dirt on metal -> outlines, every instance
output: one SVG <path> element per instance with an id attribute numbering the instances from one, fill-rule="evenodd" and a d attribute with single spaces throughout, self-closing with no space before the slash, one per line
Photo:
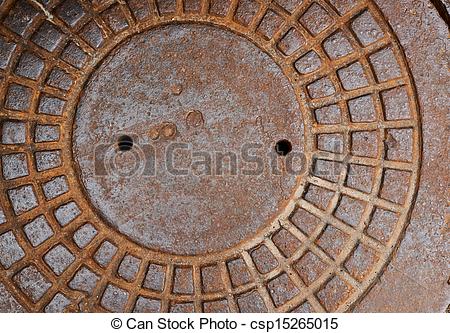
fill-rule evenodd
<path id="1" fill-rule="evenodd" d="M 448 103 L 448 30 L 444 5 L 436 1 L 344 0 L 134 0 L 124 1 L 48 0 L 2 0 L 0 10 L 0 312 L 258 312 L 445 311 L 450 301 L 448 281 L 448 225 L 446 219 L 448 176 L 448 151 L 445 107 Z"/>

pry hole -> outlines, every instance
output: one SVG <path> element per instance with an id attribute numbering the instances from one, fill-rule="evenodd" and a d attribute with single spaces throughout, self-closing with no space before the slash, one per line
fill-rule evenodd
<path id="1" fill-rule="evenodd" d="M 122 135 L 118 140 L 118 146 L 120 151 L 128 151 L 132 149 L 133 145 L 133 140 L 130 136 L 126 135 Z"/>
<path id="2" fill-rule="evenodd" d="M 278 141 L 275 146 L 275 150 L 279 156 L 285 156 L 288 154 L 292 151 L 292 145 L 290 141 L 284 139 L 279 141 Z"/>

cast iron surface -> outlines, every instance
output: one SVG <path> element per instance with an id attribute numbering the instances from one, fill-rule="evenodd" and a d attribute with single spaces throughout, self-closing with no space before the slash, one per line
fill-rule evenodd
<path id="1" fill-rule="evenodd" d="M 0 304 L 5 311 L 222 312 L 350 311 L 356 307 L 380 277 L 402 239 L 415 202 L 421 166 L 422 136 L 418 96 L 403 48 L 377 4 L 370 0 L 278 0 L 196 0 L 100 1 L 72 0 L 56 1 L 5 1 L 0 6 L 0 171 Z M 288 140 L 295 153 L 301 153 L 302 174 L 292 175 L 285 166 L 287 156 L 274 156 L 282 171 L 275 174 L 266 169 L 261 175 L 175 175 L 160 167 L 153 178 L 140 174 L 129 177 L 108 172 L 99 176 L 97 147 L 108 144 L 118 165 L 125 168 L 150 145 L 160 157 L 170 144 L 183 143 L 198 151 L 238 151 L 244 143 L 261 144 L 265 164 L 271 161 L 277 141 Z M 134 145 L 120 152 L 115 143 L 120 142 Z M 192 162 L 184 156 L 177 156 L 179 164 Z"/>

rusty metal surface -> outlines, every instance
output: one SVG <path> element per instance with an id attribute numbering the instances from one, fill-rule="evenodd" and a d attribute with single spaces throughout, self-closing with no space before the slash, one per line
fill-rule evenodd
<path id="1" fill-rule="evenodd" d="M 253 176 L 223 174 L 215 168 L 209 172 L 200 168 L 180 175 L 192 162 L 185 149 L 177 148 L 173 171 L 165 166 L 165 152 L 176 143 L 189 143 L 189 149 L 198 152 L 215 152 L 210 159 L 217 160 L 217 154 L 240 150 L 241 146 L 252 143 L 266 147 L 257 151 L 265 156 L 264 166 L 269 164 L 274 143 L 284 138 L 288 138 L 298 153 L 303 151 L 303 125 L 301 113 L 292 88 L 279 67 L 262 51 L 249 41 L 230 32 L 210 26 L 188 24 L 168 26 L 147 31 L 129 40 L 105 60 L 87 86 L 77 111 L 74 134 L 74 154 L 80 167 L 81 177 L 92 202 L 119 231 L 145 246 L 176 254 L 189 255 L 222 251 L 251 236 L 267 221 L 277 215 L 280 204 L 295 189 L 296 175 L 274 175 L 268 167 L 261 174 Z M 153 147 L 157 170 L 150 178 L 145 171 L 127 176 L 110 174 L 106 177 L 98 177 L 99 159 L 97 155 L 108 154 L 100 145 L 106 143 L 114 145 L 120 133 L 133 134 L 135 147 L 140 147 L 145 158 L 147 144 Z M 130 165 L 133 152 L 118 156 L 116 173 L 127 173 L 121 165 Z M 197 112 L 203 123 L 192 127 L 193 112 Z M 173 131 L 165 135 L 166 124 L 172 124 Z M 133 198 L 133 203 L 124 203 L 123 198 Z M 160 133 L 156 141 L 152 135 L 154 130 Z"/>
<path id="2" fill-rule="evenodd" d="M 94 311 L 178 312 L 349 311 L 444 311 L 448 303 L 448 227 L 445 223 L 446 191 L 448 184 L 448 148 L 440 146 L 446 134 L 444 106 L 448 104 L 447 28 L 429 1 L 347 0 L 235 0 L 61 1 L 7 0 L 0 2 L 0 172 L 0 311 Z M 263 167 L 275 163 L 277 167 L 243 173 L 239 159 L 236 169 L 191 170 L 181 175 L 168 168 L 164 153 L 176 144 L 188 144 L 172 161 L 178 171 L 192 164 L 192 156 L 182 152 L 239 152 L 245 144 L 258 145 Z M 135 170 L 129 167 L 154 156 L 156 172 L 142 164 Z M 292 173 L 289 162 L 296 164 L 298 172 Z"/>

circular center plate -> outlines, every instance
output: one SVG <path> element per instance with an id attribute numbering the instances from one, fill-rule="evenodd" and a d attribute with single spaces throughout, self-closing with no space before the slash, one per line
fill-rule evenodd
<path id="1" fill-rule="evenodd" d="M 140 244 L 160 251 L 186 255 L 195 255 L 230 248 L 253 234 L 278 214 L 296 184 L 296 175 L 287 157 L 279 157 L 274 150 L 278 140 L 288 140 L 293 147 L 292 156 L 302 152 L 303 125 L 301 113 L 291 85 L 280 69 L 270 57 L 245 38 L 219 28 L 194 24 L 182 24 L 165 26 L 142 33 L 123 43 L 108 56 L 90 79 L 78 106 L 74 132 L 74 152 L 80 168 L 82 181 L 93 204 L 111 225 Z M 133 139 L 133 148 L 124 152 L 117 148 L 118 142 L 125 134 Z"/>

